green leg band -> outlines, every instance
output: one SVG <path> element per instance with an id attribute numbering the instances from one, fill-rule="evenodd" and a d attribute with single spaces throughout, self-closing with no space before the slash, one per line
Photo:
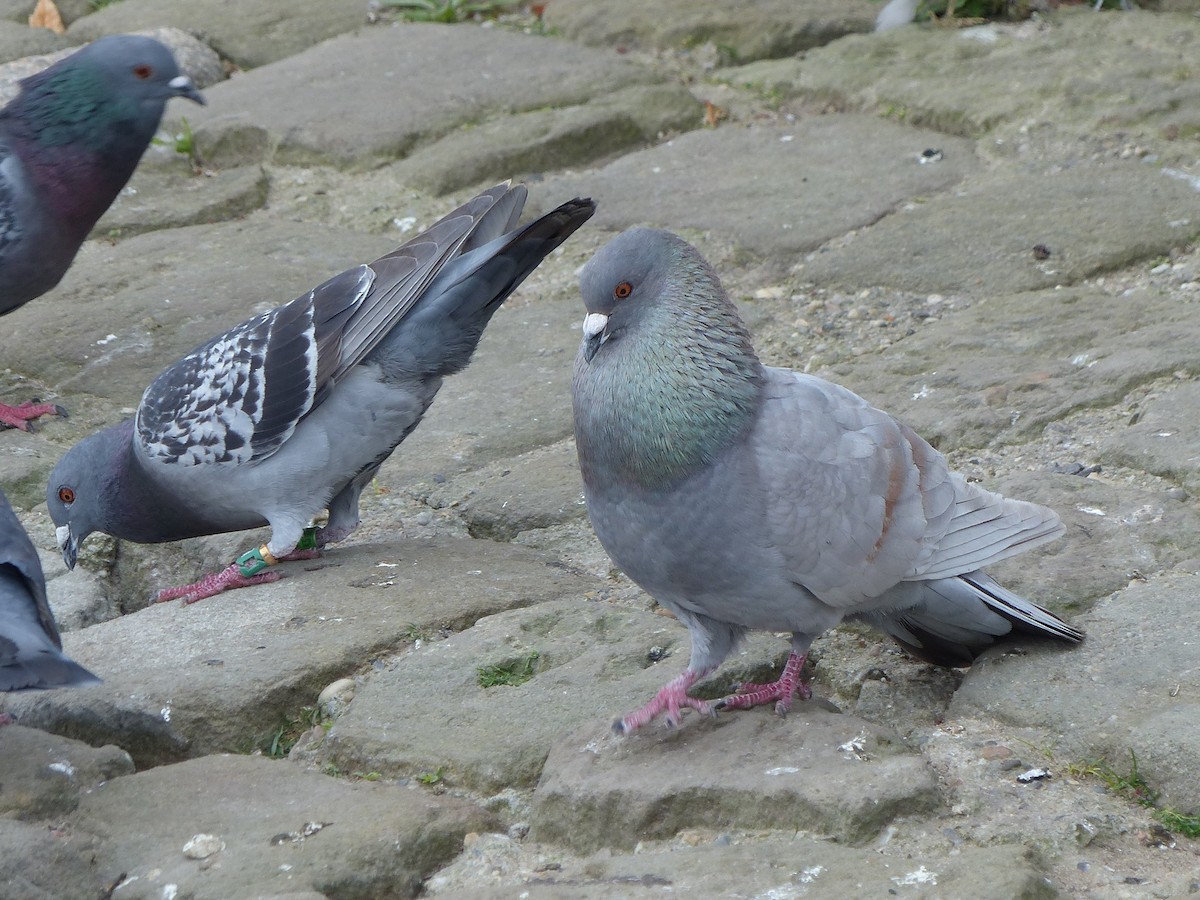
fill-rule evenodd
<path id="1" fill-rule="evenodd" d="M 310 525 L 305 528 L 301 538 L 297 544 L 295 549 L 299 551 L 319 549 L 317 541 L 317 535 L 318 529 L 316 525 Z"/>
<path id="2" fill-rule="evenodd" d="M 270 564 L 264 557 L 262 553 L 262 548 L 251 550 L 246 552 L 237 558 L 236 563 L 239 569 L 240 573 L 243 577 L 250 577 L 259 573 L 266 569 Z"/>

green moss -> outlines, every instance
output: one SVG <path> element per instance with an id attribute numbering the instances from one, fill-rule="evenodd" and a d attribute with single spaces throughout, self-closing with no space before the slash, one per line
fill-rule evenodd
<path id="1" fill-rule="evenodd" d="M 477 671 L 479 685 L 484 688 L 489 688 L 502 685 L 515 686 L 523 684 L 531 679 L 537 671 L 536 665 L 541 655 L 535 650 L 527 654 L 498 664 L 479 667 Z"/>

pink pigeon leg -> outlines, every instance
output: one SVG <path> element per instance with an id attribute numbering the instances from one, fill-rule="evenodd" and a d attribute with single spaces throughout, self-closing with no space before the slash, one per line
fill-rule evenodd
<path id="1" fill-rule="evenodd" d="M 13 724 L 17 721 L 11 714 L 5 713 L 0 713 L 0 727 Z"/>
<path id="2" fill-rule="evenodd" d="M 236 562 L 218 572 L 209 574 L 192 584 L 160 590 L 153 598 L 152 602 L 159 603 L 179 598 L 187 605 L 215 595 L 225 590 L 251 586 L 278 581 L 282 573 L 271 571 L 247 577 L 242 575 Z"/>
<path id="3" fill-rule="evenodd" d="M 284 556 L 278 558 L 277 562 L 296 561 L 309 560 L 319 558 L 323 555 L 321 549 L 296 549 Z"/>
<path id="4" fill-rule="evenodd" d="M 616 734 L 628 734 L 649 722 L 665 711 L 667 724 L 671 727 L 679 725 L 681 708 L 688 707 L 704 715 L 713 716 L 716 714 L 708 702 L 689 696 L 686 691 L 696 682 L 713 670 L 711 668 L 701 671 L 685 670 L 682 674 L 662 688 L 648 704 L 616 721 L 612 727 Z"/>
<path id="5" fill-rule="evenodd" d="M 31 401 L 17 406 L 12 406 L 0 403 L 0 423 L 19 430 L 27 431 L 31 430 L 30 420 L 46 415 L 67 416 L 66 410 L 57 404 L 43 403 L 35 403 Z"/>
<path id="6" fill-rule="evenodd" d="M 811 698 L 811 687 L 800 678 L 808 655 L 792 652 L 779 679 L 775 682 L 763 684 L 748 683 L 740 685 L 735 694 L 722 699 L 715 704 L 718 710 L 729 709 L 743 709 L 775 700 L 775 712 L 781 716 L 786 715 L 791 706 L 794 696 L 798 693 L 802 700 Z"/>

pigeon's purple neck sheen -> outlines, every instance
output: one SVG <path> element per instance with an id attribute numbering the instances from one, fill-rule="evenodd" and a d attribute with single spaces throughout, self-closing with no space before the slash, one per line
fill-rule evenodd
<path id="1" fill-rule="evenodd" d="M 127 182 L 156 129 L 165 101 L 133 98 L 111 90 L 99 74 L 85 66 L 54 66 L 23 81 L 21 94 L 3 111 L 2 127 L 46 203 L 67 222 L 81 240 Z"/>
<path id="2" fill-rule="evenodd" d="M 764 374 L 744 326 L 711 269 L 697 256 L 676 259 L 660 295 L 647 299 L 630 325 L 604 344 L 589 363 L 581 352 L 575 371 L 576 437 L 585 481 L 591 486 L 614 479 L 652 489 L 670 487 L 713 461 L 720 453 L 743 437 L 753 423 L 761 402 Z"/>

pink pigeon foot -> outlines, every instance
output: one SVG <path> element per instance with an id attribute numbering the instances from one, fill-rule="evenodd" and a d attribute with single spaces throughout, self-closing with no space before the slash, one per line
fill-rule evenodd
<path id="1" fill-rule="evenodd" d="M 153 598 L 152 602 L 160 603 L 179 598 L 187 605 L 215 595 L 225 590 L 251 586 L 277 581 L 282 577 L 281 573 L 274 571 L 265 572 L 248 577 L 241 574 L 238 565 L 234 563 L 219 572 L 212 573 L 192 584 L 160 590 Z"/>
<path id="2" fill-rule="evenodd" d="M 779 679 L 775 682 L 763 684 L 747 683 L 740 685 L 735 694 L 719 700 L 715 705 L 717 710 L 732 709 L 743 709 L 775 700 L 775 713 L 784 717 L 790 709 L 794 696 L 798 693 L 802 700 L 808 700 L 811 696 L 811 687 L 800 678 L 808 654 L 799 655 L 792 651 Z"/>
<path id="3" fill-rule="evenodd" d="M 613 723 L 613 732 L 619 735 L 628 734 L 649 722 L 665 711 L 667 726 L 676 727 L 680 721 L 680 712 L 683 707 L 689 707 L 706 716 L 716 716 L 709 702 L 692 697 L 687 694 L 688 689 L 712 670 L 696 671 L 688 669 L 678 677 L 664 686 L 648 704 Z"/>
<path id="4" fill-rule="evenodd" d="M 0 423 L 19 430 L 32 431 L 30 420 L 46 415 L 68 416 L 66 410 L 57 404 L 37 403 L 30 401 L 15 407 L 0 403 Z"/>
<path id="5" fill-rule="evenodd" d="M 5 713 L 0 713 L 0 727 L 8 725 L 15 724 L 16 720 L 11 714 Z"/>

